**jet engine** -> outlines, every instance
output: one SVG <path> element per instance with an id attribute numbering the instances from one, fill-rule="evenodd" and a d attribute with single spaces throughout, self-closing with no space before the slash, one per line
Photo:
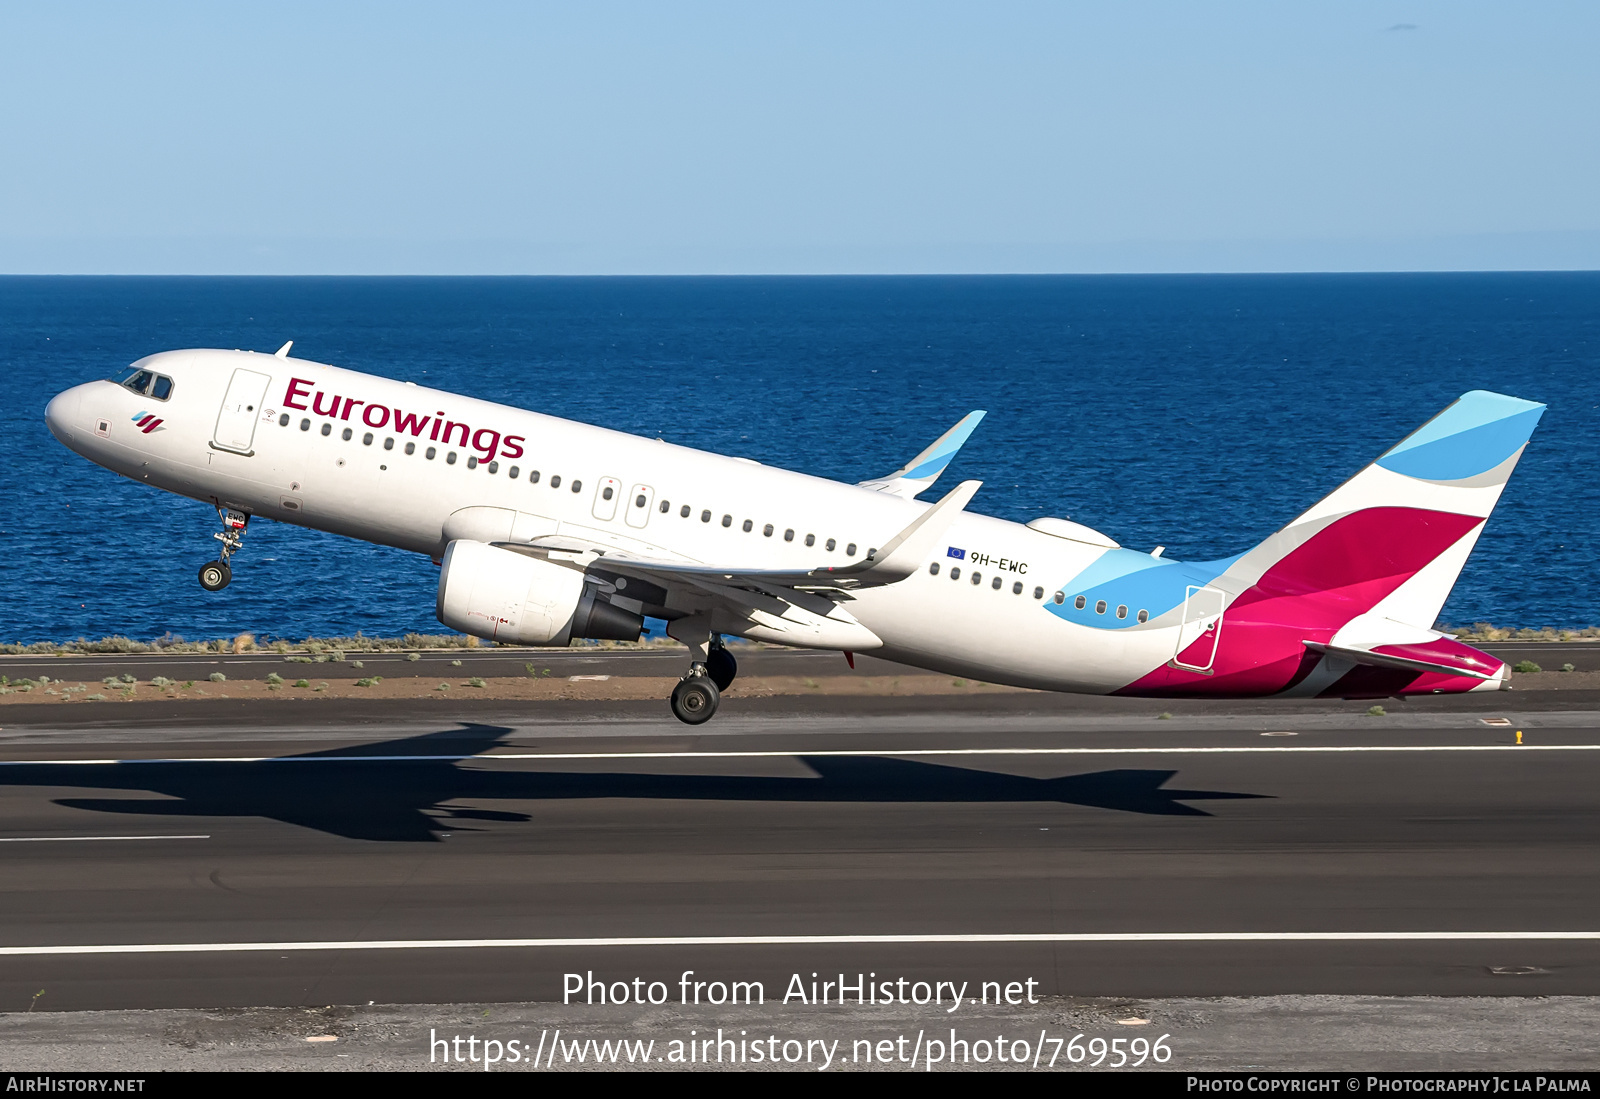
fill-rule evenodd
<path id="1" fill-rule="evenodd" d="M 529 645 L 565 646 L 574 638 L 636 641 L 643 629 L 643 617 L 608 603 L 582 570 L 475 541 L 456 540 L 449 543 L 442 561 L 436 613 L 440 622 L 453 629 L 490 640 Z"/>

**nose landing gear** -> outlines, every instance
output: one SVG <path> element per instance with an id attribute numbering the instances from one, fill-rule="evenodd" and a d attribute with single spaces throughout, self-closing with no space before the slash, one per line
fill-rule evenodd
<path id="1" fill-rule="evenodd" d="M 228 563 L 229 557 L 242 548 L 242 541 L 249 519 L 249 515 L 234 509 L 219 508 L 218 513 L 223 525 L 223 531 L 213 536 L 222 543 L 219 559 L 204 565 L 200 568 L 198 576 L 201 586 L 208 591 L 220 591 L 231 583 L 231 568 Z"/>

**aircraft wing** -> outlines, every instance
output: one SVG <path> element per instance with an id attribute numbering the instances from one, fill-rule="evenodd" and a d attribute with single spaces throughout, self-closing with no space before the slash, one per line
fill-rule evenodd
<path id="1" fill-rule="evenodd" d="M 648 558 L 596 543 L 585 543 L 563 535 L 541 538 L 525 543 L 495 542 L 498 547 L 518 552 L 595 554 L 588 564 L 602 564 L 606 570 L 657 580 L 687 582 L 718 594 L 726 588 L 747 586 L 771 593 L 771 589 L 812 590 L 847 590 L 895 583 L 915 573 L 981 486 L 982 481 L 964 481 L 862 561 L 843 566 L 793 570 L 714 565 Z"/>
<path id="2" fill-rule="evenodd" d="M 900 469 L 883 477 L 861 482 L 858 486 L 909 499 L 913 498 L 930 487 L 942 474 L 986 414 L 984 410 L 971 412 Z"/>

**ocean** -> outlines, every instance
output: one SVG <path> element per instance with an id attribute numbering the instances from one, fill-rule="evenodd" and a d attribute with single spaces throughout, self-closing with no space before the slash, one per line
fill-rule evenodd
<path id="1" fill-rule="evenodd" d="M 274 350 L 291 338 L 297 355 L 849 482 L 891 472 L 972 408 L 990 413 L 936 490 L 970 477 L 986 482 L 971 509 L 1015 520 L 1067 515 L 1137 549 L 1166 545 L 1167 557 L 1213 559 L 1236 553 L 1276 529 L 1468 389 L 1492 389 L 1551 406 L 1442 614 L 1446 623 L 1570 627 L 1600 626 L 1600 273 L 1214 276 L 550 278 L 0 278 L 0 357 L 9 379 L 10 425 L 0 436 L 6 505 L 0 516 L 0 641 L 229 636 L 248 630 L 263 638 L 443 631 L 432 618 L 437 571 L 425 558 L 269 522 L 253 523 L 228 590 L 206 594 L 194 574 L 214 554 L 212 510 L 124 480 L 68 452 L 47 434 L 42 409 L 56 391 L 116 372 L 147 353 L 189 346 Z"/>

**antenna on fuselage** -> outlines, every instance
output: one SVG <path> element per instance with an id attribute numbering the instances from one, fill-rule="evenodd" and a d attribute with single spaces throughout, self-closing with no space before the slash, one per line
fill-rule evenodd
<path id="1" fill-rule="evenodd" d="M 286 359 L 294 341 L 292 340 L 287 342 L 274 353 L 274 356 L 282 359 Z"/>

